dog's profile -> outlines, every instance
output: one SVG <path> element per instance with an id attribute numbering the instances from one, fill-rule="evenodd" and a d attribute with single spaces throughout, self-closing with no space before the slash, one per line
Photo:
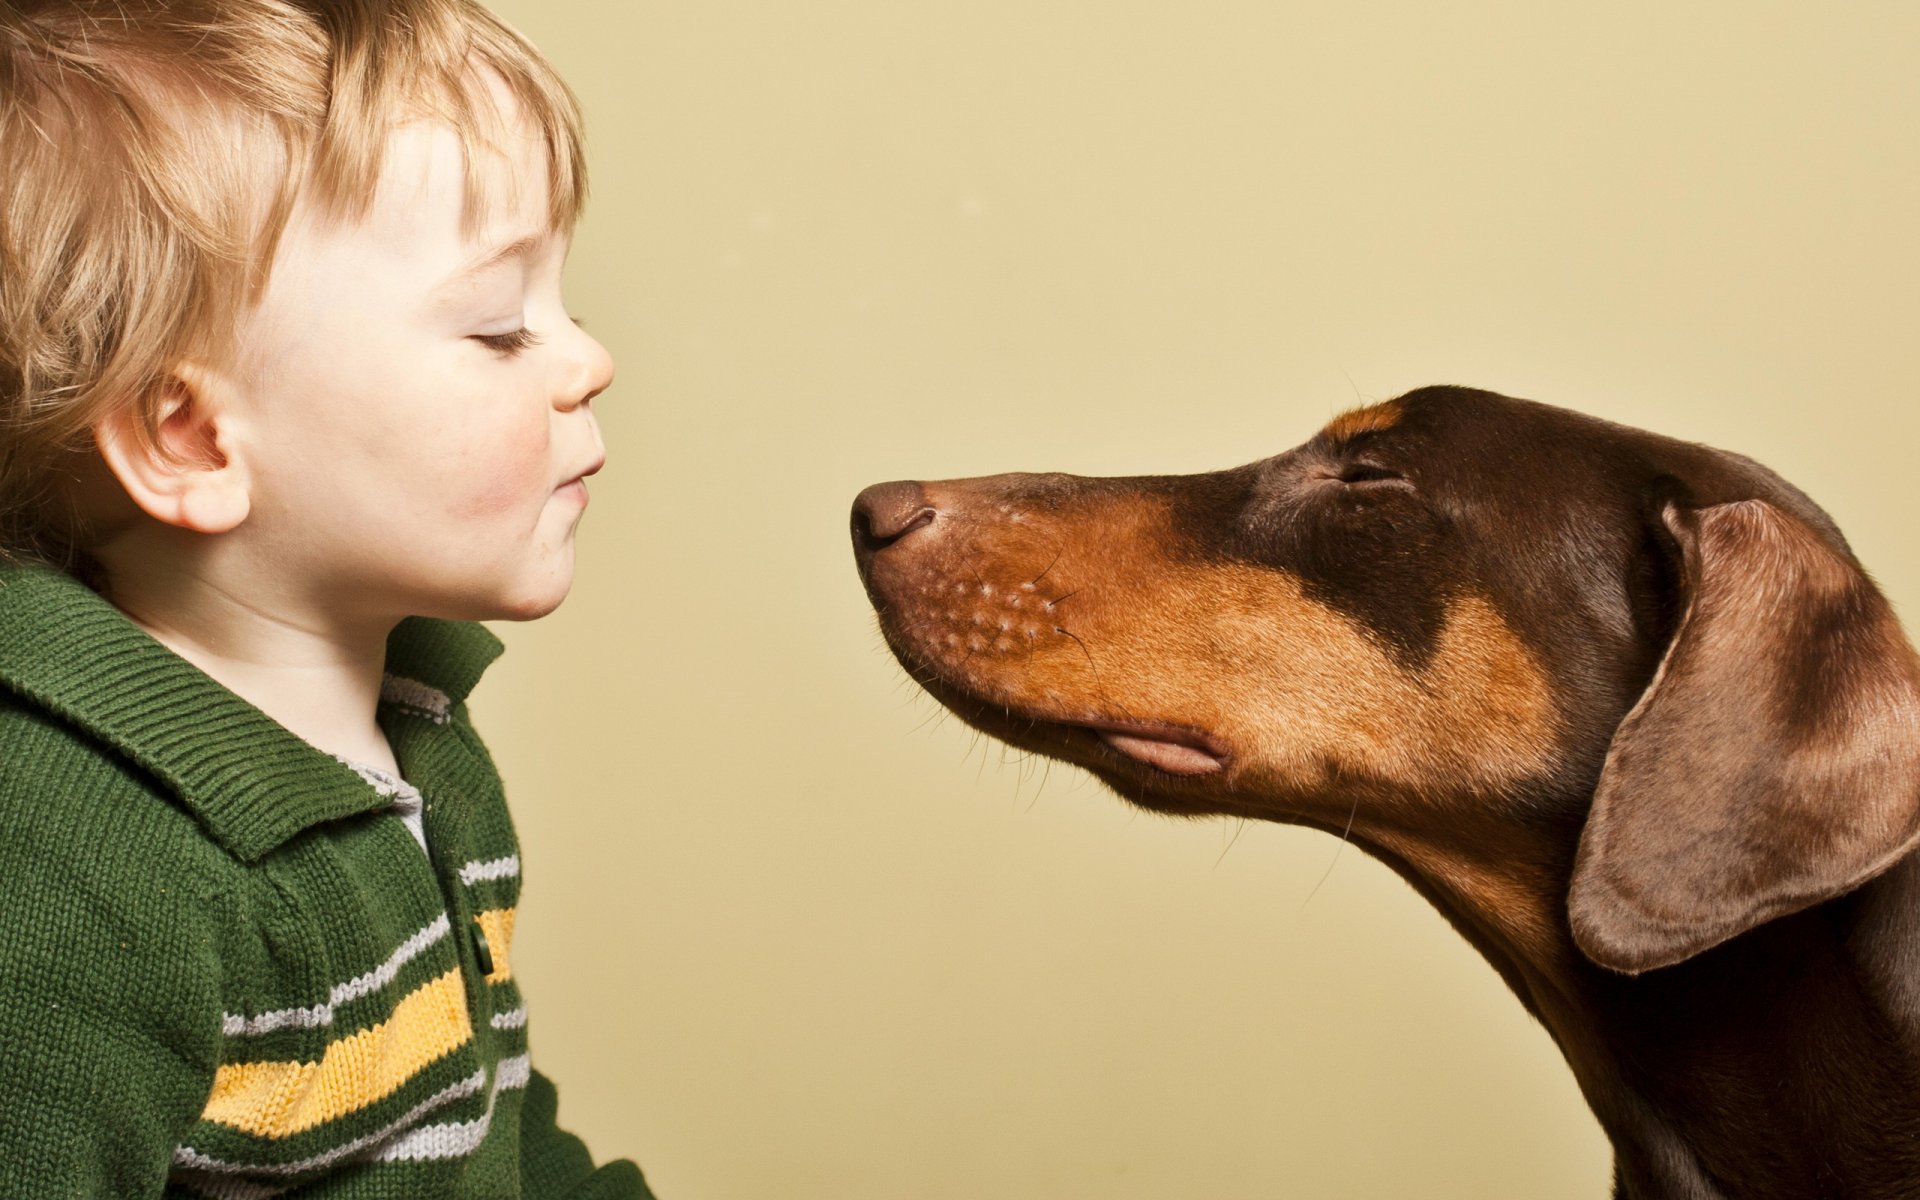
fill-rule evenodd
<path id="1" fill-rule="evenodd" d="M 1025 475 L 869 487 L 853 506 L 855 556 L 887 642 L 917 682 L 968 722 L 1009 743 L 1084 766 L 1133 803 L 1166 813 L 1242 815 L 1343 832 L 1413 883 L 1488 960 L 1556 1040 L 1616 1150 L 1615 1195 L 1626 1200 L 1920 1197 L 1920 855 L 1920 659 L 1832 521 L 1807 496 L 1751 460 L 1540 404 L 1459 388 L 1430 388 L 1345 414 L 1289 452 L 1216 474 L 1118 479 Z"/>

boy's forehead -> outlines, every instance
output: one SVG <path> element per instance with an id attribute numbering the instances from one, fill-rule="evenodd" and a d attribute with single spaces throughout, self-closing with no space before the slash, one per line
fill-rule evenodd
<path id="1" fill-rule="evenodd" d="M 398 100 L 377 137 L 358 200 L 313 176 L 297 189 L 290 218 L 265 267 L 269 295 L 274 278 L 290 267 L 304 276 L 363 267 L 369 280 L 414 290 L 422 271 L 437 271 L 434 283 L 469 276 L 482 261 L 503 262 L 527 253 L 530 242 L 565 247 L 579 208 L 576 144 L 536 99 L 525 99 L 492 64 L 470 59 L 466 71 Z"/>
<path id="2" fill-rule="evenodd" d="M 503 127 L 485 139 L 464 138 L 445 121 L 421 120 L 399 125 L 391 133 L 370 217 L 399 239 L 414 237 L 423 221 L 442 228 L 451 223 L 466 243 L 475 245 L 508 241 L 527 232 L 551 227 L 551 177 L 545 142 L 539 133 L 522 125 Z"/>
<path id="3" fill-rule="evenodd" d="M 301 205 L 276 256 L 275 274 L 296 258 L 380 259 L 388 265 L 409 264 L 432 277 L 419 280 L 424 285 L 453 287 L 482 269 L 531 252 L 569 232 L 552 225 L 548 154 L 539 134 L 523 127 L 504 129 L 487 142 L 465 139 L 445 121 L 422 119 L 399 124 L 390 133 L 373 201 L 359 217 L 324 213 L 317 206 Z"/>
<path id="4" fill-rule="evenodd" d="M 436 312 L 463 310 L 477 295 L 493 295 L 491 270 L 515 261 L 532 262 L 557 249 L 563 253 L 568 231 L 554 228 L 549 204 L 546 149 L 534 138 L 518 136 L 511 142 L 482 150 L 474 164 L 488 202 L 486 219 L 474 225 L 466 219 L 471 196 L 463 138 L 445 122 L 420 120 L 397 127 L 391 135 L 373 202 L 361 216 L 328 215 L 315 206 L 299 205 L 280 245 L 243 352 L 248 361 L 288 341 L 357 327 L 353 322 L 408 321 Z"/>

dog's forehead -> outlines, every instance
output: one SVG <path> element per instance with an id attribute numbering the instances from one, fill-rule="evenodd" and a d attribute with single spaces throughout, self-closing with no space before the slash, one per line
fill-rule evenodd
<path id="1" fill-rule="evenodd" d="M 1295 468 L 1302 464 L 1378 466 L 1412 479 L 1431 501 L 1485 506 L 1485 513 L 1530 524 L 1541 519 L 1556 527 L 1562 523 L 1539 509 L 1572 505 L 1624 519 L 1655 479 L 1672 471 L 1697 477 L 1705 463 L 1723 456 L 1704 447 L 1692 446 L 1572 410 L 1474 389 L 1444 386 L 1423 388 L 1389 400 L 1354 408 L 1333 418 L 1301 445 L 1273 461 Z"/>
<path id="2" fill-rule="evenodd" d="M 1639 432 L 1573 411 L 1546 404 L 1463 387 L 1436 386 L 1419 389 L 1389 400 L 1361 405 L 1337 415 L 1315 434 L 1308 444 L 1333 451 L 1362 446 L 1422 445 L 1468 453 L 1477 446 L 1511 449 L 1513 438 L 1536 443 L 1571 441 L 1590 447 L 1619 444 Z"/>
<path id="3" fill-rule="evenodd" d="M 1650 498 L 1673 496 L 1694 507 L 1757 498 L 1795 513 L 1844 551 L 1847 544 L 1829 517 L 1806 495 L 1771 470 L 1739 454 L 1621 424 L 1575 410 L 1470 388 L 1434 385 L 1348 411 L 1334 418 L 1299 449 L 1331 458 L 1382 458 L 1442 493 L 1491 501 L 1510 516 L 1522 519 L 1543 499 L 1554 498 L 1615 513 L 1644 515 Z"/>

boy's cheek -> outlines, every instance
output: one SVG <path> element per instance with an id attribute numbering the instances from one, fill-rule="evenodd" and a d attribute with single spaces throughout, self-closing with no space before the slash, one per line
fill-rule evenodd
<path id="1" fill-rule="evenodd" d="M 510 486 L 503 482 L 492 485 L 479 485 L 462 496 L 461 503 L 453 510 L 456 517 L 468 519 L 481 518 L 497 518 L 524 511 L 528 508 L 528 494 L 526 488 Z"/>
<path id="2" fill-rule="evenodd" d="M 537 434 L 503 435 L 470 443 L 466 453 L 450 456 L 447 465 L 452 477 L 446 479 L 442 494 L 454 499 L 453 515 L 468 517 L 498 517 L 535 511 L 544 506 L 553 491 L 545 426 Z"/>

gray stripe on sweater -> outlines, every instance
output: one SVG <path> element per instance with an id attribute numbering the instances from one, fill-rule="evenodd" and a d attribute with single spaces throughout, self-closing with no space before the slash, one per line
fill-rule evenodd
<path id="1" fill-rule="evenodd" d="M 485 881 L 492 881 L 517 877 L 520 872 L 520 863 L 517 855 L 510 855 L 487 861 L 476 860 L 467 862 L 459 869 L 458 877 L 463 884 L 469 886 Z"/>
<path id="2" fill-rule="evenodd" d="M 371 1133 L 309 1158 L 288 1163 L 240 1164 L 213 1158 L 185 1145 L 178 1147 L 173 1156 L 174 1165 L 188 1173 L 227 1177 L 242 1175 L 265 1176 L 293 1176 L 326 1167 L 384 1143 L 411 1127 L 428 1114 L 450 1103 L 478 1093 L 486 1084 L 486 1071 L 482 1069 L 427 1098 L 396 1120 Z M 270 1195 L 286 1190 L 285 1186 L 262 1191 L 263 1185 L 233 1178 L 217 1178 L 195 1186 L 224 1198 L 229 1192 L 210 1192 L 211 1186 L 228 1187 L 234 1200 L 249 1200 L 256 1195 Z M 499 1064 L 502 1071 L 514 1058 Z"/>
<path id="3" fill-rule="evenodd" d="M 417 680 L 389 674 L 383 677 L 381 700 L 418 712 L 428 717 L 436 724 L 445 724 L 449 718 L 452 702 L 447 693 Z"/>
<path id="4" fill-rule="evenodd" d="M 469 1121 L 429 1125 L 414 1129 L 396 1138 L 371 1157 L 381 1161 L 421 1161 L 459 1158 L 472 1153 L 486 1140 L 500 1093 L 504 1090 L 527 1087 L 531 1076 L 530 1058 L 525 1054 L 501 1060 L 497 1066 L 495 1080 L 486 1109 L 481 1116 Z"/>
<path id="5" fill-rule="evenodd" d="M 356 978 L 334 986 L 325 1002 L 307 1007 L 292 1007 L 265 1012 L 251 1017 L 237 1014 L 223 1014 L 223 1033 L 228 1037 L 257 1036 L 285 1028 L 310 1028 L 332 1025 L 336 1007 L 370 994 L 392 982 L 404 966 L 450 933 L 450 918 L 444 913 L 412 935 L 380 966 Z"/>

